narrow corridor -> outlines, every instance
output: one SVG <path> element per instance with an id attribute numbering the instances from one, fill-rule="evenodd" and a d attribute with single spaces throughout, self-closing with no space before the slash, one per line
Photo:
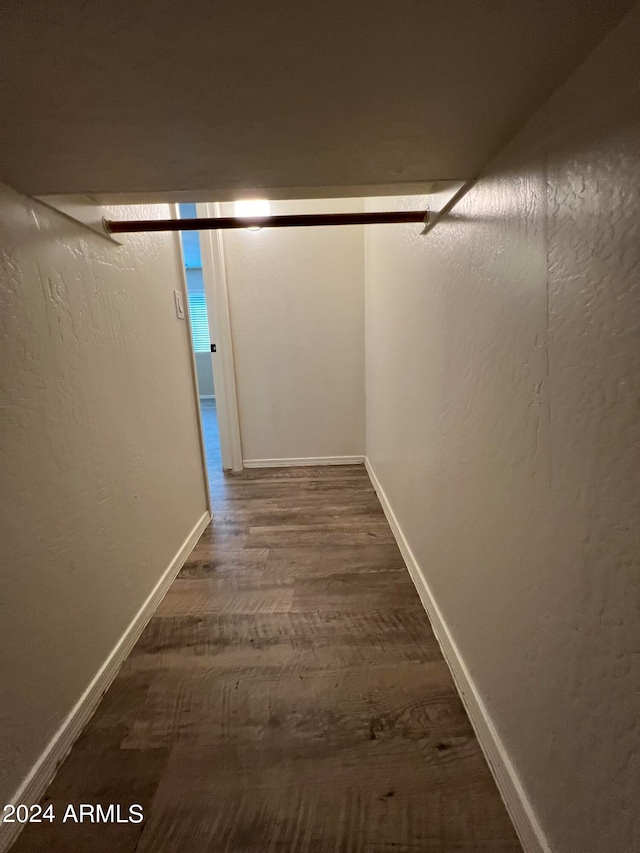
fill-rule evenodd
<path id="1" fill-rule="evenodd" d="M 214 520 L 202 537 L 47 792 L 46 802 L 61 816 L 67 803 L 119 803 L 124 815 L 133 802 L 144 806 L 144 822 L 102 825 L 53 822 L 28 825 L 14 848 L 14 853 L 107 853 L 209 853 L 213 851 L 284 852 L 419 851 L 426 853 L 515 853 L 521 849 L 369 479 L 362 466 L 249 470 L 225 478 L 217 465 L 211 467 Z"/>

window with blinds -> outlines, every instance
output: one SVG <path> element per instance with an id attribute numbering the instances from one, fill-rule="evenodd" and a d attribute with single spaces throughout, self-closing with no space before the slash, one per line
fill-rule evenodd
<path id="1" fill-rule="evenodd" d="M 189 295 L 189 307 L 193 339 L 194 352 L 210 352 L 210 340 L 206 302 L 204 293 L 200 292 L 191 292 Z"/>

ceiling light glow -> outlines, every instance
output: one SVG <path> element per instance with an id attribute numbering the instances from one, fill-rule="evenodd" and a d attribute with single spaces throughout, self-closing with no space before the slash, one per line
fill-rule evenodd
<path id="1" fill-rule="evenodd" d="M 239 218 L 243 218 L 266 217 L 270 216 L 271 210 L 269 201 L 264 199 L 255 199 L 253 200 L 241 200 L 234 202 L 234 215 Z M 259 230 L 258 226 L 250 228 L 250 230 Z"/>
<path id="2" fill-rule="evenodd" d="M 270 202 L 265 199 L 255 199 L 253 200 L 239 200 L 234 203 L 234 212 L 236 217 L 265 217 L 270 215 Z"/>

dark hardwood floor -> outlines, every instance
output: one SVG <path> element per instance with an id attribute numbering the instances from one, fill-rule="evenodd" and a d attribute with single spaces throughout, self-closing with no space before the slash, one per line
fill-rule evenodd
<path id="1" fill-rule="evenodd" d="M 210 470 L 214 517 L 47 792 L 45 800 L 62 816 L 67 803 L 120 804 L 125 815 L 131 802 L 144 806 L 143 824 L 29 824 L 14 847 L 14 853 L 203 853 L 215 850 L 236 853 L 406 853 L 519 853 L 520 847 L 371 484 L 363 466 L 253 470 L 223 477 L 218 464 Z"/>

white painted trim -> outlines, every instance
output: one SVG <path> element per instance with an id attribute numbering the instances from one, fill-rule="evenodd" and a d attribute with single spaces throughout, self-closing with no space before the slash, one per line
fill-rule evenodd
<path id="1" fill-rule="evenodd" d="M 334 465 L 341 465 L 362 464 L 365 460 L 365 456 L 329 456 L 325 457 L 315 457 L 260 459 L 247 459 L 243 460 L 243 467 L 248 468 L 290 467 L 303 466 Z"/>
<path id="2" fill-rule="evenodd" d="M 208 510 L 200 518 L 184 541 L 159 580 L 136 614 L 120 639 L 73 708 L 64 720 L 34 765 L 9 802 L 13 804 L 23 803 L 28 804 L 37 803 L 41 797 L 107 690 L 173 581 L 185 562 L 212 517 Z M 7 824 L 0 822 L 0 853 L 5 853 L 14 842 L 24 825 L 17 823 Z"/>
<path id="3" fill-rule="evenodd" d="M 204 428 L 200 406 L 199 395 L 196 358 L 193 343 L 193 336 L 189 304 L 189 293 L 184 254 L 180 232 L 174 232 L 173 237 L 179 261 L 183 303 L 186 320 L 186 327 L 191 364 L 191 374 L 198 428 L 201 460 L 207 508 L 212 511 L 211 496 L 208 467 L 207 452 L 204 434 Z M 177 204 L 170 205 L 172 218 L 179 219 L 179 208 Z"/>
<path id="4" fill-rule="evenodd" d="M 424 607 L 430 620 L 435 635 L 447 663 L 480 745 L 523 847 L 525 853 L 552 853 L 551 848 L 496 728 L 422 572 L 369 460 L 365 457 L 365 466 Z"/>
<path id="5" fill-rule="evenodd" d="M 211 355 L 214 376 L 221 455 L 224 470 L 242 470 L 242 455 L 231 322 L 222 231 L 200 231 L 200 240 L 203 280 L 207 304 L 214 308 L 209 312 L 210 340 L 217 345 L 217 351 Z M 220 216 L 220 204 L 197 204 L 196 209 L 199 217 Z"/>
<path id="6" fill-rule="evenodd" d="M 214 399 L 215 401 L 215 394 L 200 394 L 200 399 L 206 399 L 204 400 Z"/>

